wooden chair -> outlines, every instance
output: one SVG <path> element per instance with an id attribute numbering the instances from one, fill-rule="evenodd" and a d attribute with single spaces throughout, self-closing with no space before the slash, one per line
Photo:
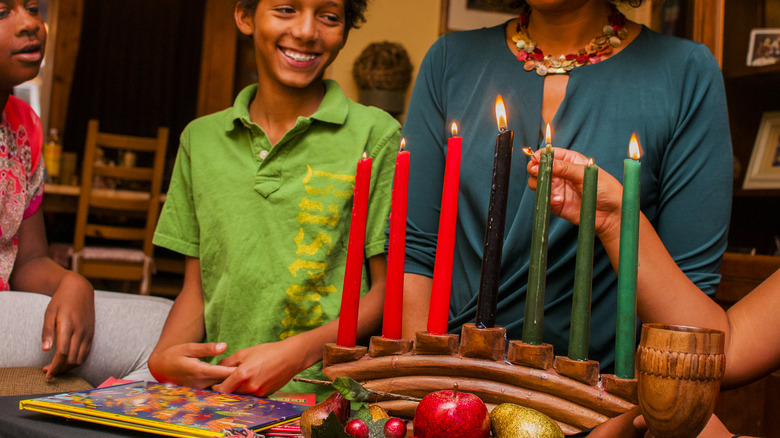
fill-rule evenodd
<path id="1" fill-rule="evenodd" d="M 140 282 L 140 294 L 147 295 L 150 290 L 150 279 L 153 269 L 153 248 L 152 239 L 160 208 L 163 173 L 169 129 L 164 127 L 159 127 L 156 137 L 141 137 L 106 133 L 99 130 L 99 121 L 89 120 L 82 168 L 81 187 L 77 212 L 72 261 L 72 269 L 91 279 L 102 279 Z M 106 164 L 95 160 L 100 150 L 108 157 L 131 153 L 135 159 L 118 165 Z M 106 187 L 94 184 L 100 181 L 114 181 L 120 188 Z"/>

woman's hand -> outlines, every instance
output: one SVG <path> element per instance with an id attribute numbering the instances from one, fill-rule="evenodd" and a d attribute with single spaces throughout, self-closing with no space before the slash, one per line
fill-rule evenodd
<path id="1" fill-rule="evenodd" d="M 579 224 L 580 211 L 582 195 L 584 169 L 588 162 L 587 158 L 577 152 L 565 149 L 553 148 L 555 159 L 553 161 L 550 204 L 552 213 L 577 225 Z M 607 172 L 599 168 L 595 228 L 597 234 L 601 237 L 619 236 L 621 203 L 622 203 L 622 185 Z M 537 183 L 539 156 L 540 151 L 537 151 L 526 167 L 530 175 L 528 183 L 531 188 L 536 190 Z"/>
<path id="2" fill-rule="evenodd" d="M 51 363 L 43 367 L 47 379 L 82 364 L 90 352 L 94 333 L 95 319 L 94 294 L 92 286 L 84 278 L 73 273 L 67 273 L 63 277 L 58 287 L 52 296 L 44 315 L 44 321 L 42 333 L 42 350 L 47 351 L 56 345 L 55 353 Z"/>
<path id="3" fill-rule="evenodd" d="M 148 359 L 149 368 L 155 379 L 161 382 L 199 388 L 207 388 L 223 381 L 235 371 L 234 367 L 214 365 L 201 361 L 199 358 L 217 356 L 223 353 L 228 346 L 224 343 L 185 343 L 154 351 Z"/>
<path id="4" fill-rule="evenodd" d="M 293 341 L 296 337 L 291 337 L 281 341 L 262 344 L 240 350 L 233 354 L 221 360 L 218 364 L 227 367 L 232 367 L 235 371 L 221 383 L 213 386 L 214 390 L 227 393 L 235 393 L 254 394 L 258 396 L 268 395 L 278 390 L 285 385 L 297 374 L 307 368 L 302 356 L 300 343 Z"/>

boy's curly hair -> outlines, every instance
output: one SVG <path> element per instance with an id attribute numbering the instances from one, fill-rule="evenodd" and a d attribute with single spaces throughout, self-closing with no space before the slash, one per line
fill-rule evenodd
<path id="1" fill-rule="evenodd" d="M 365 18 L 364 14 L 368 0 L 344 0 L 345 12 L 345 31 L 348 31 L 353 28 L 358 28 L 361 24 L 365 22 Z M 254 13 L 260 0 L 237 0 L 237 4 L 242 8 L 252 13 Z"/>

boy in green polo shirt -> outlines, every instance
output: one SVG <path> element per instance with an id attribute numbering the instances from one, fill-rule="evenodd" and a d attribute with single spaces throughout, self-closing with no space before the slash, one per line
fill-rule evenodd
<path id="1" fill-rule="evenodd" d="M 230 392 L 264 395 L 279 390 L 322 393 L 322 387 L 289 381 L 296 375 L 321 379 L 322 346 L 336 338 L 357 161 L 366 153 L 373 161 L 365 247 L 366 265 L 361 291 L 358 337 L 366 337 L 376 332 L 381 324 L 385 272 L 384 245 L 395 157 L 400 139 L 400 124 L 379 109 L 364 107 L 346 98 L 337 83 L 323 79 L 323 72 L 343 47 L 349 30 L 363 20 L 366 0 L 298 0 L 294 3 L 272 0 L 238 0 L 234 13 L 239 31 L 253 37 L 259 82 L 241 91 L 232 108 L 195 120 L 184 130 L 166 202 L 155 234 L 154 243 L 186 255 L 184 286 L 169 315 L 159 341 L 149 360 L 149 368 L 157 380 Z"/>

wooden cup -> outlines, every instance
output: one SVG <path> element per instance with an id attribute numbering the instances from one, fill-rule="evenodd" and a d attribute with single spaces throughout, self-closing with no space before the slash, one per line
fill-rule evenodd
<path id="1" fill-rule="evenodd" d="M 643 324 L 636 362 L 639 405 L 647 425 L 654 436 L 670 438 L 696 437 L 705 426 L 713 413 L 725 367 L 724 345 L 725 337 L 723 331 L 692 327 L 657 324 Z"/>

